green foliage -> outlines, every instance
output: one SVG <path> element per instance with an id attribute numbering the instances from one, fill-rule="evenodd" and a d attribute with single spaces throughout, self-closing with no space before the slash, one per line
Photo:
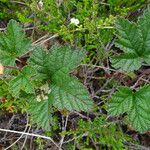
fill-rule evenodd
<path id="1" fill-rule="evenodd" d="M 50 129 L 50 124 L 52 124 L 52 115 L 51 117 L 52 109 L 53 99 L 49 100 L 48 99 L 38 102 L 40 101 L 36 101 L 35 98 L 34 100 L 35 96 L 32 100 L 31 98 L 30 106 L 28 110 L 31 114 L 32 123 L 35 123 L 39 126 L 37 127 L 41 127 L 47 131 L 51 130 Z M 50 98 L 50 97 L 51 96 L 47 97 Z"/>
<path id="2" fill-rule="evenodd" d="M 13 96 L 19 98 L 19 97 L 21 90 L 25 91 L 27 93 L 32 93 L 34 92 L 32 83 L 31 82 L 31 78 L 34 72 L 33 72 L 31 68 L 27 67 L 24 67 L 18 75 L 18 76 L 9 82 L 10 90 Z"/>
<path id="3" fill-rule="evenodd" d="M 136 0 L 129 1 L 127 0 L 108 0 L 108 2 L 110 5 L 110 10 L 116 12 L 120 13 L 119 12 L 122 14 L 120 15 L 125 14 L 128 12 L 128 11 L 137 9 L 138 8 L 147 1 L 143 0 L 141 0 L 137 2 Z"/>
<path id="4" fill-rule="evenodd" d="M 62 133 L 73 137 L 75 140 L 75 144 L 79 144 L 80 145 L 80 149 L 91 149 L 93 150 L 93 148 L 90 143 L 91 143 L 91 140 L 96 143 L 97 148 L 101 149 L 105 149 L 105 145 L 106 146 L 111 149 L 116 150 L 125 150 L 124 142 L 130 140 L 128 136 L 124 136 L 121 130 L 117 128 L 119 127 L 118 126 L 112 123 L 113 124 L 108 123 L 103 116 L 95 118 L 93 121 L 88 121 L 88 122 L 81 119 L 82 120 L 79 120 L 77 129 L 75 130 L 71 130 L 64 133 Z"/>
<path id="5" fill-rule="evenodd" d="M 137 23 L 131 22 L 127 20 L 122 18 L 118 18 L 116 22 L 116 28 L 118 32 L 117 33 L 118 38 L 116 42 L 116 47 L 117 47 L 123 50 L 123 53 L 117 56 L 112 57 L 111 60 L 112 64 L 116 69 L 120 69 L 124 71 L 131 72 L 135 70 L 137 70 L 141 67 L 143 62 L 150 64 L 150 28 L 149 30 L 150 22 L 150 9 L 148 9 L 144 12 L 143 16 L 139 17 Z M 147 86 L 141 87 L 138 91 L 134 92 L 129 88 L 127 87 L 120 87 L 117 92 L 113 95 L 112 99 L 110 102 L 109 107 L 109 111 L 111 115 L 118 115 L 123 113 L 127 113 L 128 117 L 131 122 L 132 126 L 140 132 L 144 132 L 150 129 L 150 120 L 149 111 L 150 107 L 149 103 L 150 91 L 150 87 L 148 84 Z"/>
<path id="6" fill-rule="evenodd" d="M 150 21 L 150 9 L 148 9 L 144 14 L 142 17 L 140 17 L 136 25 L 135 23 L 134 23 L 122 18 L 119 18 L 116 23 L 116 28 L 118 31 L 118 35 L 117 33 L 118 39 L 116 43 L 116 46 L 124 51 L 124 53 L 119 55 L 120 56 L 114 56 L 111 61 L 113 66 L 118 69 L 119 69 L 130 72 L 136 70 L 138 70 L 141 66 L 143 62 L 150 64 L 150 52 L 149 47 L 150 49 L 150 44 L 149 39 L 150 39 L 149 35 L 150 31 L 149 29 Z"/>
<path id="7" fill-rule="evenodd" d="M 18 110 L 22 110 L 20 111 L 25 112 L 27 109 L 27 103 L 21 98 L 14 98 L 11 93 L 10 94 L 8 80 L 6 79 L 7 80 L 0 79 L 0 113 L 1 111 L 1 110 L 5 110 L 11 113 L 14 112 L 18 112 Z"/>
<path id="8" fill-rule="evenodd" d="M 46 136 L 62 137 L 61 142 L 64 149 L 72 150 L 77 148 L 85 150 L 100 149 L 119 149 L 123 150 L 126 149 L 125 143 L 130 144 L 131 139 L 120 129 L 120 120 L 115 121 L 113 117 L 111 123 L 103 117 L 99 117 L 99 111 L 103 116 L 103 110 L 106 110 L 106 101 L 115 87 L 119 84 L 120 77 L 124 84 L 130 78 L 119 74 L 119 80 L 116 80 L 116 73 L 112 73 L 113 69 L 106 68 L 102 66 L 92 65 L 95 68 L 103 68 L 104 70 L 100 69 L 95 72 L 91 79 L 94 90 L 98 90 L 97 95 L 92 94 L 96 103 L 98 103 L 92 113 L 87 114 L 93 107 L 93 103 L 86 88 L 77 78 L 72 75 L 72 71 L 78 67 L 85 56 L 87 51 L 88 55 L 84 62 L 101 63 L 109 67 L 109 62 L 105 63 L 104 58 L 108 57 L 108 48 L 113 44 L 112 40 L 114 37 L 113 33 L 115 32 L 114 23 L 118 15 L 120 16 L 117 20 L 115 26 L 117 30 L 117 34 L 118 38 L 115 46 L 123 50 L 122 54 L 112 57 L 111 62 L 114 68 L 133 73 L 132 71 L 139 69 L 144 61 L 150 65 L 150 8 L 138 19 L 137 23 L 131 22 L 121 17 L 125 17 L 134 21 L 145 6 L 140 6 L 149 2 L 144 0 L 138 1 L 134 0 L 130 1 L 126 0 L 110 0 L 104 1 L 94 0 L 43 0 L 43 6 L 40 6 L 39 1 L 35 0 L 30 1 L 26 0 L 22 2 L 18 1 L 0 0 L 0 19 L 2 19 L 0 26 L 4 29 L 3 22 L 7 21 L 11 18 L 15 18 L 23 24 L 24 28 L 33 27 L 33 30 L 26 30 L 28 34 L 32 36 L 33 41 L 39 38 L 38 35 L 41 35 L 47 31 L 51 34 L 59 35 L 59 39 L 53 39 L 61 43 L 67 43 L 73 46 L 61 46 L 57 45 L 53 46 L 49 49 L 45 49 L 42 47 L 33 47 L 30 39 L 27 39 L 21 26 L 15 20 L 10 20 L 5 31 L 0 33 L 0 62 L 4 67 L 4 74 L 0 74 L 0 113 L 7 111 L 11 113 L 28 111 L 32 123 L 47 131 Z M 110 115 L 117 116 L 121 114 L 125 115 L 131 125 L 140 132 L 144 132 L 150 129 L 150 119 L 149 114 L 150 106 L 149 102 L 150 92 L 150 85 L 146 85 L 137 90 L 132 90 L 128 87 L 121 87 L 114 93 L 108 106 L 109 112 L 106 116 Z M 72 122 L 72 116 L 76 116 L 73 110 L 80 111 L 86 111 L 88 120 L 82 119 L 78 121 Z M 47 148 L 44 140 L 36 140 L 40 150 Z M 59 113 L 68 113 L 68 111 L 73 111 L 65 121 L 63 117 L 61 122 Z M 71 23 L 72 18 L 78 19 L 79 24 Z M 28 55 L 27 62 L 21 59 Z M 62 132 L 59 136 L 57 135 L 61 128 Z M 144 81 L 140 82 L 136 81 L 142 86 Z M 133 18 L 129 17 L 133 12 Z M 132 79 L 136 76 L 136 72 L 132 77 Z M 80 77 L 80 67 L 79 72 Z"/>
<path id="9" fill-rule="evenodd" d="M 6 31 L 4 33 L 0 33 L 0 62 L 4 65 L 8 65 L 15 66 L 15 62 L 17 58 L 24 54 L 31 47 L 31 43 L 29 39 L 25 38 L 25 35 L 23 31 L 22 30 L 21 26 L 14 20 L 10 20 L 10 22 L 8 24 Z"/>
<path id="10" fill-rule="evenodd" d="M 139 89 L 138 91 L 134 92 L 129 88 L 127 87 L 120 87 L 116 93 L 115 92 L 109 104 L 109 111 L 111 115 L 118 115 L 123 113 L 127 113 L 128 117 L 131 122 L 132 126 L 140 132 L 144 132 L 150 129 L 150 106 L 149 102 L 150 92 L 150 84 Z"/>
<path id="11" fill-rule="evenodd" d="M 142 4 L 147 3 L 143 0 L 139 1 L 133 0 L 130 2 L 126 0 L 110 0 L 105 3 L 98 0 L 79 0 L 81 1 L 73 0 L 67 0 L 63 1 L 63 0 L 58 1 L 54 0 L 44 0 L 42 8 L 39 4 L 39 1 L 35 0 L 30 1 L 24 0 L 23 5 L 13 2 L 5 1 L 4 5 L 8 4 L 8 8 L 3 6 L 3 9 L 6 10 L 6 14 L 1 14 L 4 18 L 10 15 L 6 9 L 13 11 L 14 17 L 21 22 L 26 23 L 26 25 L 33 25 L 40 28 L 54 33 L 58 33 L 59 35 L 65 42 L 82 47 L 83 47 L 92 53 L 93 50 L 97 52 L 96 57 L 101 60 L 107 57 L 107 53 L 105 50 L 105 45 L 112 39 L 114 30 L 113 27 L 114 22 L 117 15 L 124 16 L 130 11 L 133 11 L 140 7 Z M 77 26 L 70 23 L 72 18 L 77 18 L 80 22 Z M 15 5 L 19 6 L 20 9 L 16 9 Z"/>
<path id="12" fill-rule="evenodd" d="M 35 50 L 32 55 L 30 59 L 32 65 L 36 68 L 38 68 L 38 74 L 42 74 L 40 75 L 44 77 L 42 78 L 47 81 L 50 81 L 49 86 L 49 87 L 54 98 L 54 106 L 60 109 L 64 109 L 71 110 L 75 109 L 76 110 L 86 110 L 91 109 L 92 103 L 88 95 L 88 93 L 84 86 L 76 79 L 72 77 L 71 78 L 69 74 L 73 69 L 73 68 L 77 67 L 85 55 L 85 51 L 83 50 L 74 50 L 67 46 L 61 47 L 55 46 L 51 48 L 50 52 L 45 52 L 41 49 Z"/>
<path id="13" fill-rule="evenodd" d="M 8 18 L 8 20 L 16 17 L 15 12 L 18 8 L 15 4 L 14 6 L 13 3 L 12 3 L 8 0 L 0 0 L 0 19 L 6 20 L 5 19 L 7 20 Z"/>
<path id="14" fill-rule="evenodd" d="M 92 106 L 92 102 L 89 97 L 88 94 L 87 90 L 85 88 L 77 79 L 67 76 L 63 71 L 59 71 L 60 72 L 56 72 L 58 73 L 54 75 L 52 79 L 53 83 L 51 86 L 52 91 L 53 95 L 58 95 L 53 99 L 55 99 L 54 106 L 58 107 L 60 109 L 66 109 L 72 111 L 70 110 L 86 111 L 91 110 Z"/>
<path id="15" fill-rule="evenodd" d="M 31 45 L 30 40 L 26 39 L 22 29 L 16 21 L 12 20 L 8 24 L 6 32 L 1 34 L 0 39 L 0 62 L 4 65 L 13 65 L 9 68 L 15 68 L 17 71 L 13 73 L 11 72 L 7 75 L 15 75 L 6 81 L 9 87 L 9 91 L 14 99 L 21 98 L 28 102 L 29 106 L 28 111 L 32 116 L 31 116 L 33 123 L 37 123 L 39 127 L 41 127 L 46 130 L 50 130 L 50 123 L 52 122 L 51 115 L 53 110 L 52 105 L 56 108 L 61 110 L 66 109 L 70 111 L 76 110 L 79 111 L 87 111 L 92 109 L 93 103 L 90 98 L 87 90 L 75 77 L 71 77 L 69 73 L 79 65 L 82 60 L 85 56 L 85 51 L 81 49 L 82 50 L 75 50 L 68 46 L 61 46 L 55 45 L 49 50 L 45 50 L 41 47 L 32 48 Z M 28 52 L 31 47 L 33 51 L 27 64 L 27 65 L 22 68 L 17 68 L 15 61 L 22 55 Z"/>

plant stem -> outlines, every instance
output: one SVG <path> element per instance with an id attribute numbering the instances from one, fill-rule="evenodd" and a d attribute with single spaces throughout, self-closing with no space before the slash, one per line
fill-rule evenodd
<path id="1" fill-rule="evenodd" d="M 2 66 L 5 68 L 14 69 L 19 70 L 19 68 L 11 66 Z"/>

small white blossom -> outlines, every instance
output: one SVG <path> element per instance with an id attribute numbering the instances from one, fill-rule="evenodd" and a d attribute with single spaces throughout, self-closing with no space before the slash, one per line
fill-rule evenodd
<path id="1" fill-rule="evenodd" d="M 48 94 L 52 93 L 51 92 L 51 89 L 49 89 L 47 93 Z"/>
<path id="2" fill-rule="evenodd" d="M 39 7 L 42 8 L 43 6 L 43 1 L 41 0 L 38 2 Z"/>
<path id="3" fill-rule="evenodd" d="M 78 19 L 74 18 L 71 18 L 70 21 L 71 24 L 78 25 L 80 23 Z"/>
<path id="4" fill-rule="evenodd" d="M 45 96 L 42 92 L 40 95 L 42 99 L 43 100 Z"/>
<path id="5" fill-rule="evenodd" d="M 47 83 L 43 85 L 39 88 L 42 90 L 46 93 L 49 93 L 47 92 L 51 89 L 49 89 L 49 85 Z"/>
<path id="6" fill-rule="evenodd" d="M 39 102 L 41 102 L 41 96 L 39 95 L 37 95 L 36 100 Z"/>
<path id="7" fill-rule="evenodd" d="M 44 96 L 44 100 L 47 100 L 48 98 L 48 96 Z"/>

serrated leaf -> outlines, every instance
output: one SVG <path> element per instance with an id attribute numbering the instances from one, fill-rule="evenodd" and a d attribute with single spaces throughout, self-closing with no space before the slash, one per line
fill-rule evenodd
<path id="1" fill-rule="evenodd" d="M 35 66 L 36 67 L 39 74 L 38 74 L 40 78 L 47 79 L 51 77 L 54 73 L 60 69 L 65 68 L 66 73 L 70 73 L 73 69 L 79 65 L 81 61 L 85 56 L 85 51 L 83 50 L 74 50 L 69 46 L 62 46 L 54 45 L 49 51 L 45 50 L 44 51 L 42 47 L 36 47 L 33 52 L 29 62 L 30 64 Z"/>
<path id="2" fill-rule="evenodd" d="M 45 52 L 42 47 L 36 47 L 35 46 L 34 51 L 31 56 L 29 62 L 30 65 L 35 67 L 37 72 L 36 77 L 38 80 L 48 79 L 49 78 L 49 74 L 48 70 L 49 71 L 47 67 L 47 63 L 48 64 L 50 60 L 49 60 L 47 55 L 49 54 L 46 54 L 46 50 Z"/>
<path id="3" fill-rule="evenodd" d="M 38 127 L 42 127 L 42 129 L 46 129 L 44 130 L 49 131 L 50 129 L 50 123 L 52 123 L 52 115 L 51 117 L 52 109 L 52 105 L 53 101 L 50 101 L 53 99 L 49 97 L 50 100 L 44 100 L 40 102 L 36 101 L 36 98 L 31 100 L 29 101 L 31 101 L 28 111 L 32 116 L 30 117 L 32 117 L 32 121 L 38 125 Z"/>
<path id="4" fill-rule="evenodd" d="M 150 64 L 150 35 L 149 37 L 150 29 L 149 30 L 150 22 L 150 10 L 147 10 L 142 17 L 141 16 L 136 25 L 135 23 L 134 23 L 122 18 L 118 18 L 117 22 L 116 23 L 116 28 L 118 32 L 117 34 L 118 38 L 118 39 L 116 42 L 116 47 L 117 47 L 123 50 L 124 53 L 116 57 L 116 56 L 111 58 L 112 65 L 117 69 L 120 69 L 124 71 L 131 72 L 140 68 L 143 62 Z"/>
<path id="5" fill-rule="evenodd" d="M 110 102 L 109 107 L 109 111 L 111 115 L 117 115 L 123 113 L 124 113 L 130 110 L 132 106 L 132 91 L 127 87 L 121 87 L 118 89 L 118 93 L 117 91 L 113 96 L 111 101 Z"/>
<path id="6" fill-rule="evenodd" d="M 143 17 L 140 17 L 138 21 L 138 26 L 141 32 L 143 40 L 143 50 L 146 54 L 148 52 L 150 56 L 150 9 L 147 9 L 144 13 Z"/>
<path id="7" fill-rule="evenodd" d="M 57 107 L 61 109 L 76 110 L 88 110 L 92 108 L 92 102 L 88 95 L 89 95 L 86 89 L 77 79 L 70 77 L 69 73 L 76 67 L 78 66 L 85 55 L 85 51 L 74 50 L 69 46 L 59 46 L 55 45 L 50 51 L 45 51 L 41 48 L 37 48 L 33 53 L 33 54 L 30 59 L 30 64 L 34 65 L 37 69 L 38 73 L 43 75 L 45 80 L 50 80 L 51 84 L 50 85 L 52 90 L 51 95 L 52 93 L 55 100 L 53 104 Z"/>
<path id="8" fill-rule="evenodd" d="M 122 70 L 125 71 L 132 72 L 133 70 L 137 70 L 141 67 L 142 61 L 143 60 L 136 55 L 132 53 L 126 53 L 128 54 L 124 53 L 126 54 L 122 54 L 118 56 L 115 56 L 111 58 L 111 62 L 116 69 L 119 69 L 121 67 Z"/>
<path id="9" fill-rule="evenodd" d="M 82 50 L 73 49 L 72 47 L 68 46 L 64 46 L 54 45 L 50 50 L 50 55 L 48 55 L 49 63 L 48 62 L 48 67 L 51 73 L 52 74 L 53 74 L 57 71 L 63 68 L 66 68 L 63 70 L 67 71 L 64 73 L 69 73 L 79 65 L 85 56 L 86 54 L 85 50 L 81 49 Z"/>
<path id="10" fill-rule="evenodd" d="M 93 102 L 91 100 L 89 96 L 89 94 L 86 88 L 76 79 L 66 74 L 64 70 L 59 70 L 52 78 L 51 88 L 52 90 L 51 94 L 53 95 L 54 99 L 54 106 L 58 108 L 59 109 L 66 109 L 70 111 L 74 110 L 81 111 L 86 111 L 91 110 L 93 106 Z"/>
<path id="11" fill-rule="evenodd" d="M 6 31 L 4 33 L 0 33 L 0 62 L 4 65 L 9 65 L 14 66 L 16 58 L 22 55 L 29 49 L 31 45 L 31 41 L 25 37 L 25 35 L 23 31 L 22 30 L 21 26 L 14 20 L 10 20 L 10 21 L 7 26 Z"/>
<path id="12" fill-rule="evenodd" d="M 123 50 L 126 54 L 127 52 L 131 53 L 135 53 L 139 54 L 138 53 L 141 49 L 142 47 L 141 42 L 142 44 L 142 39 L 140 34 L 139 29 L 138 29 L 136 24 L 131 22 L 127 20 L 122 18 L 118 18 L 115 25 L 116 25 L 116 28 L 118 32 L 118 40 L 116 42 L 116 46 Z"/>
<path id="13" fill-rule="evenodd" d="M 48 51 L 44 50 L 41 48 L 36 48 L 33 53 L 30 59 L 29 63 L 33 65 L 36 69 L 39 76 L 35 76 L 42 82 L 47 81 L 51 84 L 49 84 L 51 92 L 50 91 L 48 102 L 54 102 L 49 104 L 59 109 L 66 109 L 71 111 L 74 110 L 82 111 L 86 111 L 90 110 L 93 106 L 93 103 L 89 96 L 87 89 L 76 79 L 70 76 L 70 71 L 71 71 L 80 64 L 81 61 L 85 55 L 85 51 L 74 50 L 69 46 L 54 46 L 53 48 Z M 44 116 L 47 118 L 39 117 L 37 122 L 34 118 L 36 124 L 37 123 L 40 127 L 42 122 L 45 122 L 46 125 L 50 124 L 48 116 Z M 35 116 L 38 117 L 38 111 L 37 111 Z M 41 104 L 43 106 L 41 111 L 44 111 L 44 106 Z M 31 108 L 30 112 L 34 114 L 34 110 L 33 113 Z M 46 108 L 47 110 L 48 106 L 47 104 Z M 38 106 L 36 107 L 40 107 L 42 106 Z"/>
<path id="14" fill-rule="evenodd" d="M 31 82 L 31 79 L 30 79 L 33 74 L 34 70 L 33 72 L 32 68 L 28 67 L 24 67 L 22 71 L 20 72 L 18 76 L 17 76 L 12 80 L 11 80 L 9 84 L 10 90 L 13 96 L 15 97 L 19 97 L 19 95 L 21 91 L 21 90 L 26 92 L 27 93 L 33 93 L 33 86 Z"/>
<path id="15" fill-rule="evenodd" d="M 119 88 L 117 92 L 113 95 L 111 100 L 109 104 L 109 111 L 111 115 L 118 115 L 126 112 L 128 115 L 128 117 L 131 122 L 132 126 L 136 129 L 141 132 L 144 132 L 150 129 L 150 105 L 149 101 L 150 95 L 150 87 L 149 85 L 143 87 L 136 92 L 132 92 L 132 90 L 126 87 L 123 87 Z"/>

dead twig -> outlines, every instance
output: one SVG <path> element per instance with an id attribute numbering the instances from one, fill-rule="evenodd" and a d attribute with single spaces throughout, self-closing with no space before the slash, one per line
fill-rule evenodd
<path id="1" fill-rule="evenodd" d="M 49 140 L 60 150 L 62 150 L 62 148 L 50 137 L 40 135 L 31 133 L 29 133 L 18 131 L 13 130 L 5 129 L 0 128 L 0 131 L 4 132 L 8 132 L 13 133 L 24 135 L 32 136 L 45 139 L 48 140 Z"/>

